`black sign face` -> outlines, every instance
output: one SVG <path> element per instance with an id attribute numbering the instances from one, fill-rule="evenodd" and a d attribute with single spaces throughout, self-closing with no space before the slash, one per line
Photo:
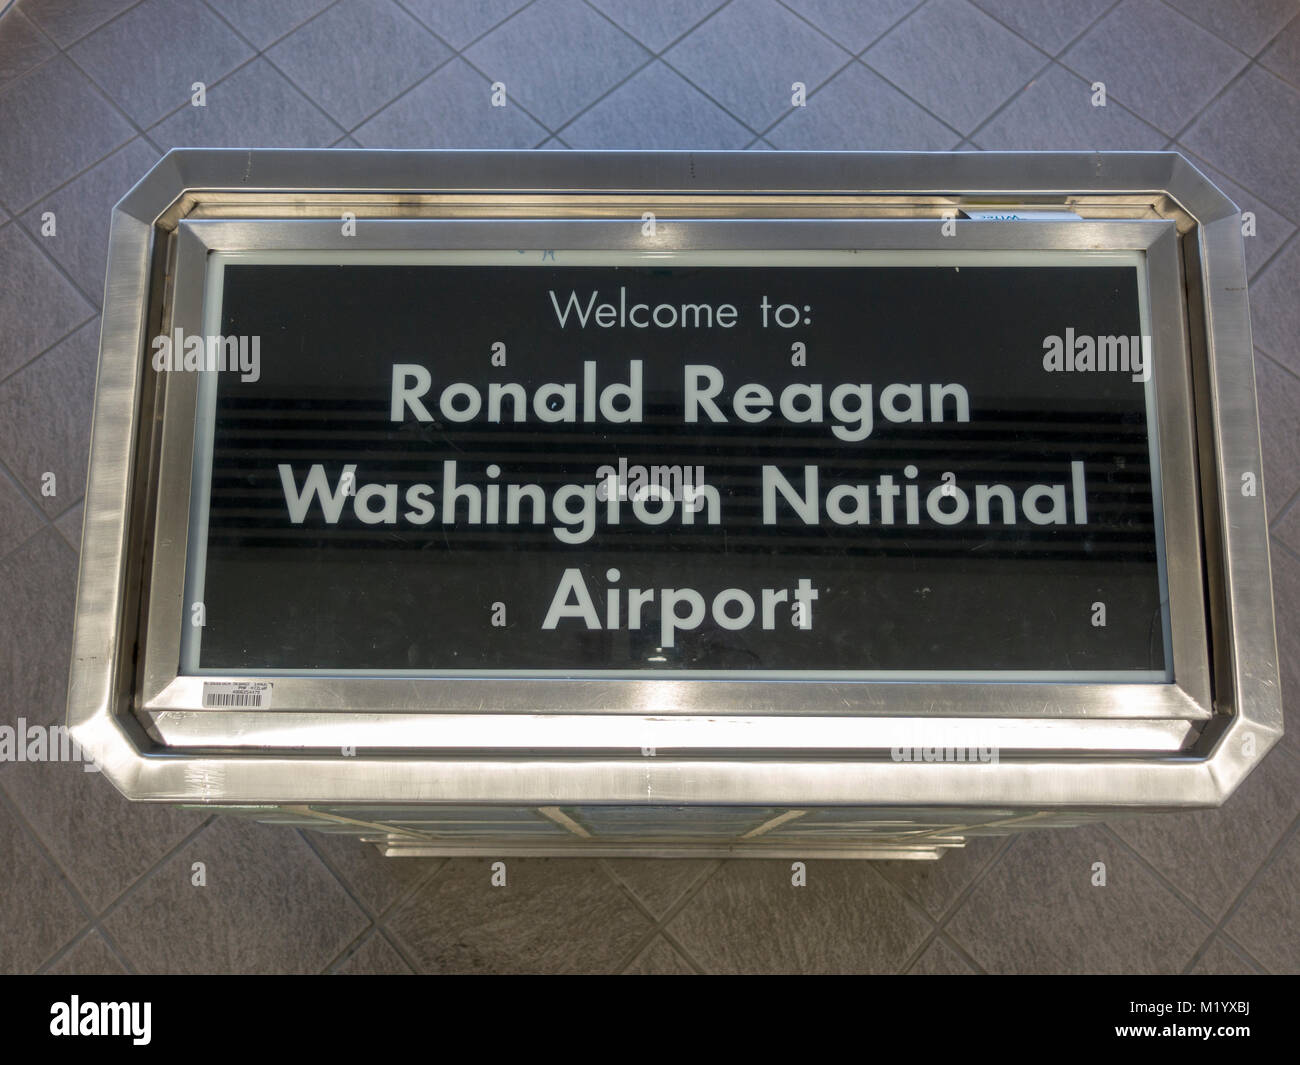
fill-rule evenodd
<path id="1" fill-rule="evenodd" d="M 894 265 L 880 258 L 809 265 L 701 265 L 684 257 L 661 264 L 573 265 L 577 253 L 527 253 L 498 265 L 225 263 L 219 333 L 235 367 L 207 374 L 211 466 L 196 470 L 191 585 L 204 624 L 188 637 L 198 671 L 286 670 L 585 674 L 788 675 L 1163 681 L 1171 677 L 1153 446 L 1149 339 L 1144 342 L 1137 260 L 1054 258 L 1051 264 Z"/>

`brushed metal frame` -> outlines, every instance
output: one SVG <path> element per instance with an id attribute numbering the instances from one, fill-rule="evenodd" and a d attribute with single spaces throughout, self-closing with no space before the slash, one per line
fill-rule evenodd
<path id="1" fill-rule="evenodd" d="M 178 150 L 170 153 L 116 208 L 113 220 L 69 698 L 72 733 L 122 792 L 136 799 L 226 804 L 351 802 L 646 803 L 813 805 L 879 803 L 936 807 L 1091 808 L 1218 805 L 1282 733 L 1263 500 L 1234 491 L 1243 472 L 1261 474 L 1239 221 L 1235 207 L 1175 153 L 575 153 Z M 506 246 L 555 246 L 541 239 L 560 217 L 620 218 L 628 240 L 645 204 L 657 204 L 663 218 L 875 218 L 874 222 L 784 221 L 765 225 L 828 246 L 865 246 L 846 230 L 874 226 L 871 246 L 914 247 L 920 222 L 886 221 L 904 214 L 932 218 L 974 202 L 1065 205 L 1085 216 L 1133 221 L 959 223 L 953 248 L 1028 246 L 1050 239 L 1096 248 L 1142 239 L 1152 290 L 1178 279 L 1191 296 L 1186 315 L 1164 300 L 1150 301 L 1157 351 L 1191 350 L 1192 406 L 1159 409 L 1165 486 L 1178 485 L 1185 500 L 1201 495 L 1199 522 L 1166 522 L 1175 640 L 1175 685 L 948 685 L 879 685 L 844 708 L 844 685 L 797 682 L 809 716 L 782 716 L 776 690 L 716 694 L 720 681 L 526 681 L 481 714 L 482 703 L 444 679 L 442 700 L 395 680 L 384 698 L 358 700 L 360 690 L 298 677 L 269 717 L 217 719 L 193 708 L 192 677 L 159 684 L 165 671 L 149 661 L 143 688 L 135 655 L 142 617 L 153 627 L 151 564 L 179 544 L 153 511 L 162 453 L 184 447 L 183 424 L 162 413 L 185 395 L 145 372 L 147 339 L 176 316 L 194 312 L 179 271 L 205 242 L 292 231 L 298 247 L 314 223 L 283 219 L 336 218 L 340 205 L 368 217 L 511 218 Z M 922 725 L 1002 738 L 998 765 L 894 763 L 883 740 Z M 1173 603 L 1175 565 L 1197 569 L 1204 560 L 1204 604 Z M 660 222 L 664 241 L 732 227 L 732 240 L 759 222 Z M 414 231 L 411 222 L 368 221 L 357 232 L 387 248 Z M 1208 614 L 1213 657 L 1202 670 L 1186 652 Z M 493 222 L 427 222 L 472 243 Z M 1035 699 L 1033 716 L 1008 713 L 989 698 Z M 680 684 L 705 683 L 714 694 L 682 702 Z M 346 736 L 358 754 L 344 758 L 335 746 Z"/>

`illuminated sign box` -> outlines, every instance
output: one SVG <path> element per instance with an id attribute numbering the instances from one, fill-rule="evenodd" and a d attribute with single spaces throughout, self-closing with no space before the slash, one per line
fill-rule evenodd
<path id="1" fill-rule="evenodd" d="M 1281 726 L 1239 218 L 1234 207 L 1178 155 L 316 152 L 173 151 L 118 207 L 114 220 L 69 714 L 76 735 L 131 798 L 212 804 L 365 832 L 396 854 L 474 847 L 679 853 L 932 853 L 1013 822 L 1070 823 L 1116 809 L 1217 805 L 1278 737 Z"/>

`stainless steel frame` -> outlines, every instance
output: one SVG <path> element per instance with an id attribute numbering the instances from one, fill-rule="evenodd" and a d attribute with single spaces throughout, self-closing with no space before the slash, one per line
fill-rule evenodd
<path id="1" fill-rule="evenodd" d="M 1234 206 L 1176 153 L 1065 154 L 332 152 L 182 150 L 170 152 L 114 210 L 69 700 L 69 723 L 78 740 L 128 798 L 257 808 L 267 805 L 381 841 L 392 853 L 458 852 L 473 846 L 416 824 L 444 803 L 525 807 L 574 843 L 522 844 L 515 828 L 482 853 L 562 853 L 564 846 L 684 853 L 811 853 L 806 810 L 839 806 L 925 810 L 885 833 L 862 830 L 818 847 L 865 857 L 885 847 L 927 857 L 983 824 L 995 832 L 1105 811 L 1218 805 L 1282 734 L 1263 497 L 1240 493 L 1242 473 L 1261 474 L 1239 218 Z M 237 713 L 202 709 L 199 678 L 177 675 L 195 407 L 194 376 L 155 374 L 148 364 L 148 338 L 175 325 L 201 333 L 206 256 L 216 249 L 524 248 L 665 249 L 1139 250 L 1145 254 L 1155 369 L 1175 679 L 1174 684 L 908 683 L 743 680 L 277 677 L 273 711 Z M 609 805 L 751 810 L 757 821 L 735 836 L 684 842 L 667 833 L 603 843 L 580 812 Z M 938 731 L 952 744 L 999 747 L 997 765 L 896 763 L 888 751 Z M 1083 221 L 958 222 L 953 237 L 941 236 L 938 220 L 980 203 L 1069 209 Z M 413 816 L 363 818 L 337 810 L 380 803 Z M 337 216 L 347 209 L 360 219 L 356 237 L 342 238 Z M 659 216 L 655 238 L 640 235 L 643 210 Z"/>

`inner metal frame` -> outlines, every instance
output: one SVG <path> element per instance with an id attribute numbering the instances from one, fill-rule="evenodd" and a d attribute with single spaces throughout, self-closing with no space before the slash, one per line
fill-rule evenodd
<path id="1" fill-rule="evenodd" d="M 1018 806 L 1217 805 L 1282 732 L 1263 502 L 1233 491 L 1244 471 L 1259 477 L 1259 450 L 1241 245 L 1235 208 L 1176 153 L 1111 154 L 312 152 L 172 151 L 114 211 L 69 703 L 73 734 L 129 798 L 210 803 L 420 802 L 1002 804 Z M 687 249 L 1139 250 L 1146 255 L 1175 676 L 1173 684 L 1091 684 L 447 678 L 276 677 L 273 711 L 202 710 L 201 683 L 226 677 L 177 675 L 197 375 L 152 373 L 147 339 L 176 326 L 201 334 L 203 278 L 209 252 L 260 249 L 522 248 Z M 975 203 L 1069 206 L 1084 222 L 958 222 L 950 237 L 934 221 Z M 917 765 L 888 761 L 888 749 L 942 735 L 944 744 L 999 747 L 997 765 Z M 339 211 L 358 215 L 356 236 L 342 238 Z M 643 209 L 660 214 L 653 238 L 642 235 Z"/>

